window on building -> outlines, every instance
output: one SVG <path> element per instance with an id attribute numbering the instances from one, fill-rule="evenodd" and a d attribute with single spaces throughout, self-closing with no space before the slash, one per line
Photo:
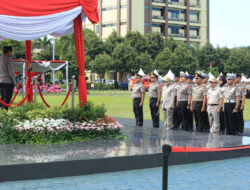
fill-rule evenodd
<path id="1" fill-rule="evenodd" d="M 108 27 L 117 26 L 117 23 L 111 23 L 107 24 L 103 24 L 102 27 Z"/>
<path id="2" fill-rule="evenodd" d="M 144 26 L 149 26 L 149 24 L 150 23 L 146 22 L 145 21 Z"/>
<path id="3" fill-rule="evenodd" d="M 143 8 L 148 9 L 149 9 L 149 6 L 146 6 Z"/>
<path id="4" fill-rule="evenodd" d="M 157 11 L 161 11 L 161 9 L 159 8 L 153 7 L 152 10 Z"/>
<path id="5" fill-rule="evenodd" d="M 111 6 L 113 7 L 108 7 L 102 8 L 102 11 L 108 11 L 117 9 L 117 6 Z"/>
<path id="6" fill-rule="evenodd" d="M 197 37 L 198 35 L 199 37 L 199 28 L 194 27 L 190 27 L 190 31 L 195 31 Z"/>
<path id="7" fill-rule="evenodd" d="M 152 24 L 152 27 L 161 27 L 161 25 L 159 24 Z"/>
<path id="8" fill-rule="evenodd" d="M 199 20 L 199 13 L 197 12 L 190 12 L 190 15 L 192 15 L 196 16 L 196 19 Z"/>
<path id="9" fill-rule="evenodd" d="M 200 5 L 200 0 L 197 0 L 197 5 Z"/>
<path id="10" fill-rule="evenodd" d="M 99 25 L 96 25 L 96 33 L 99 33 Z"/>
<path id="11" fill-rule="evenodd" d="M 169 27 L 171 30 L 171 34 L 179 34 L 180 27 L 178 26 L 169 26 Z"/>
<path id="12" fill-rule="evenodd" d="M 127 7 L 126 3 L 125 5 L 121 5 L 120 8 L 123 9 L 121 8 L 126 8 Z"/>
<path id="13" fill-rule="evenodd" d="M 171 2 L 179 2 L 179 0 L 171 0 Z"/>
<path id="14" fill-rule="evenodd" d="M 169 11 L 171 14 L 171 18 L 179 18 L 180 14 L 180 11 L 178 10 L 169 10 Z"/>

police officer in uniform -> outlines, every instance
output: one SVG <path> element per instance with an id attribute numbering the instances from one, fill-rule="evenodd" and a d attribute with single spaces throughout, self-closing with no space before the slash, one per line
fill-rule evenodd
<path id="1" fill-rule="evenodd" d="M 192 131 L 193 129 L 193 112 L 191 110 L 191 105 L 189 110 L 188 108 L 188 130 Z M 194 76 L 192 75 L 188 75 L 187 78 L 187 83 L 189 87 L 189 89 L 190 87 L 192 92 L 194 86 L 193 82 Z"/>
<path id="2" fill-rule="evenodd" d="M 177 89 L 179 88 L 180 84 L 179 80 L 180 76 L 179 74 L 175 74 L 174 78 L 174 82 L 173 86 L 174 90 L 174 94 L 175 98 L 174 103 L 173 118 L 173 129 L 178 129 L 180 126 L 180 117 L 179 113 L 180 113 L 178 109 L 179 109 L 177 105 Z"/>
<path id="3" fill-rule="evenodd" d="M 240 93 L 238 87 L 234 84 L 235 80 L 235 76 L 232 74 L 228 74 L 227 77 L 227 86 L 225 86 L 224 91 L 223 97 L 224 101 L 224 119 L 225 123 L 226 131 L 228 135 L 237 135 L 238 129 L 238 127 L 237 114 L 239 106 L 239 101 Z"/>
<path id="4" fill-rule="evenodd" d="M 154 72 L 155 73 L 151 73 L 151 82 L 148 90 L 149 94 L 149 100 L 151 115 L 153 123 L 153 127 L 155 128 L 159 128 L 159 109 L 161 98 L 161 87 L 159 83 L 157 82 L 158 78 L 158 74 Z"/>
<path id="5" fill-rule="evenodd" d="M 225 129 L 224 118 L 223 105 L 220 112 L 220 132 L 221 134 L 225 134 Z M 221 92 L 222 96 L 224 93 L 224 88 L 227 84 L 226 85 L 227 81 L 225 78 L 225 76 L 221 75 L 219 78 L 219 85 Z"/>
<path id="6" fill-rule="evenodd" d="M 195 85 L 193 88 L 192 92 L 191 111 L 193 111 L 196 125 L 196 131 L 201 132 L 203 132 L 206 128 L 206 114 L 207 116 L 206 110 L 207 92 L 207 88 L 203 85 L 202 84 L 202 80 L 203 78 L 201 74 L 197 73 L 195 75 Z"/>
<path id="7" fill-rule="evenodd" d="M 188 109 L 190 109 L 191 103 L 191 96 L 192 92 L 191 87 L 190 88 L 186 82 L 187 75 L 183 72 L 181 72 L 180 75 L 180 82 L 181 82 L 179 87 L 177 90 L 177 99 L 178 103 L 177 105 L 179 109 L 179 113 L 181 122 L 181 126 L 182 130 L 188 130 Z"/>
<path id="8" fill-rule="evenodd" d="M 166 77 L 164 80 L 164 84 L 165 83 L 162 89 L 162 99 L 163 101 L 162 106 L 164 117 L 164 127 L 168 129 L 171 129 L 173 121 L 173 116 L 174 102 L 175 96 L 174 87 L 175 86 L 171 85 L 171 81 L 172 82 L 170 78 Z"/>
<path id="9" fill-rule="evenodd" d="M 223 96 L 221 92 L 221 90 L 219 86 L 217 86 L 218 81 L 214 78 L 210 79 L 210 87 L 208 91 L 207 98 L 207 111 L 209 120 L 210 128 L 210 133 L 216 133 L 216 134 L 220 133 L 220 114 L 223 103 Z"/>
<path id="10" fill-rule="evenodd" d="M 143 105 L 145 94 L 145 87 L 141 80 L 142 76 L 138 74 L 136 74 L 135 77 L 135 83 L 133 87 L 132 95 L 133 103 L 133 109 L 136 121 L 136 126 L 138 126 L 142 127 L 143 125 Z"/>
<path id="11" fill-rule="evenodd" d="M 210 87 L 208 80 L 209 82 L 209 75 L 204 73 L 202 74 L 203 80 L 202 79 L 203 86 L 207 88 L 208 91 Z M 208 115 L 207 112 L 205 112 L 205 116 L 204 125 L 205 125 L 204 127 L 204 131 L 207 132 L 208 132 L 210 128 L 208 119 Z M 207 110 L 207 103 L 205 109 L 206 110 Z"/>
<path id="12" fill-rule="evenodd" d="M 238 134 L 241 135 L 243 134 L 244 128 L 244 122 L 243 113 L 247 91 L 246 85 L 241 82 L 241 80 L 242 76 L 240 74 L 236 74 L 236 78 L 235 83 L 239 90 L 240 95 L 239 98 L 240 99 L 238 113 L 237 112 L 239 129 Z"/>

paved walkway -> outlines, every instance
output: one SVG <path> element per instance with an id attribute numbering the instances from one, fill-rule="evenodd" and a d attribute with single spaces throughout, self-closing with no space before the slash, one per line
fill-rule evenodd
<path id="1" fill-rule="evenodd" d="M 38 180 L 30 181 L 12 182 L 0 183 L 0 190 L 161 190 L 162 178 L 162 168 L 153 168 L 155 169 L 136 170 L 124 172 L 120 172 L 101 174 L 84 176 Z M 250 190 L 250 157 L 246 158 L 243 158 L 219 161 L 187 165 L 171 166 L 169 170 L 169 190 Z"/>

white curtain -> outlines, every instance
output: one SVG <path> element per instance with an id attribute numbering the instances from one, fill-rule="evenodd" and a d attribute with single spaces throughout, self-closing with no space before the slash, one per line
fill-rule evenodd
<path id="1" fill-rule="evenodd" d="M 0 41 L 6 38 L 15 40 L 19 41 L 32 40 L 40 38 L 47 35 L 51 35 L 56 37 L 58 36 L 65 35 L 73 33 L 74 29 L 73 21 L 78 15 L 82 13 L 82 19 L 84 23 L 86 16 L 82 11 L 82 7 L 80 6 L 71 10 L 59 13 L 43 16 L 30 17 L 8 16 L 4 15 L 0 15 Z"/>

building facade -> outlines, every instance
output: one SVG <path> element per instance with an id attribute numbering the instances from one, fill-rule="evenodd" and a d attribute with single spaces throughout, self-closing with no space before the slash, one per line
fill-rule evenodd
<path id="1" fill-rule="evenodd" d="M 99 7 L 100 23 L 93 25 L 87 20 L 83 27 L 93 30 L 103 39 L 107 38 L 114 30 L 120 35 L 123 36 L 129 31 L 138 31 L 142 34 L 154 32 L 159 32 L 168 39 L 168 38 L 172 38 L 175 40 L 179 40 L 194 44 L 205 45 L 209 40 L 209 0 L 99 0 Z"/>

